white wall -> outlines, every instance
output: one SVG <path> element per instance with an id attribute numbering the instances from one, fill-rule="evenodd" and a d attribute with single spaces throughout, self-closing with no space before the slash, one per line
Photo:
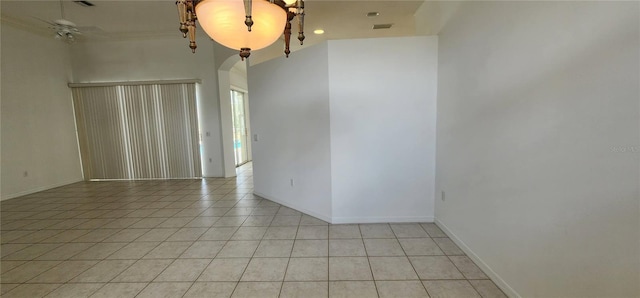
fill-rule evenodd
<path id="1" fill-rule="evenodd" d="M 221 135 L 217 69 L 215 64 L 213 44 L 204 34 L 199 34 L 197 53 L 192 54 L 187 42 L 178 36 L 154 39 L 85 42 L 76 44 L 72 50 L 73 81 L 77 83 L 92 82 L 149 81 L 154 80 L 187 79 L 201 79 L 202 83 L 198 85 L 198 95 L 199 115 L 203 145 L 203 175 L 207 177 L 219 177 L 224 176 L 224 170 Z"/>
<path id="2" fill-rule="evenodd" d="M 286 59 L 278 58 L 250 67 L 248 71 L 248 78 L 250 98 L 251 127 L 259 139 L 252 142 L 253 154 L 254 189 L 257 194 L 329 221 L 331 214 L 331 174 L 329 120 L 329 92 L 327 43 L 319 45 L 302 50 Z M 294 186 L 291 185 L 290 179 L 294 179 Z"/>
<path id="3" fill-rule="evenodd" d="M 446 201 L 436 200 L 436 219 L 510 294 L 529 297 L 634 297 L 640 294 L 639 149 L 639 2 L 468 2 L 463 4 L 440 33 L 439 50 L 437 161 L 437 192 L 446 191 Z"/>
<path id="4" fill-rule="evenodd" d="M 331 105 L 331 173 L 333 196 L 333 222 L 386 222 L 409 221 L 433 221 L 434 210 L 435 155 L 436 98 L 437 76 L 437 37 L 404 37 L 329 41 L 329 78 Z"/>
<path id="5" fill-rule="evenodd" d="M 255 193 L 334 223 L 432 221 L 435 175 L 435 131 L 437 55 L 437 37 L 404 37 L 392 38 L 330 41 L 301 50 L 287 59 L 281 58 L 251 66 L 249 72 L 251 124 L 259 139 L 253 146 Z M 405 53 L 422 53 L 410 57 Z"/>
<path id="6" fill-rule="evenodd" d="M 76 136 L 71 92 L 67 85 L 70 75 L 68 44 L 15 28 L 3 21 L 1 28 L 1 87 L 1 196 L 3 200 L 83 180 Z M 29 174 L 24 177 L 25 170 Z"/>

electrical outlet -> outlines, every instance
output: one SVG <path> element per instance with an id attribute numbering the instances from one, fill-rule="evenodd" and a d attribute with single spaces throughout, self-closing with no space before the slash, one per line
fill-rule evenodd
<path id="1" fill-rule="evenodd" d="M 290 182 L 291 187 L 294 187 L 295 183 L 294 184 L 294 179 L 292 178 L 291 177 Z"/>
<path id="2" fill-rule="evenodd" d="M 207 159 L 209 160 L 209 163 L 212 163 L 212 158 Z"/>
<path id="3" fill-rule="evenodd" d="M 445 201 L 445 191 L 441 191 L 441 200 L 444 201 Z"/>
<path id="4" fill-rule="evenodd" d="M 28 171 L 24 171 L 23 173 L 23 177 L 28 177 L 29 175 Z"/>
<path id="5" fill-rule="evenodd" d="M 209 137 L 210 137 L 210 132 L 206 132 L 206 136 Z"/>
<path id="6" fill-rule="evenodd" d="M 256 141 L 257 142 L 259 138 L 258 139 L 258 134 L 254 134 L 253 137 L 254 141 Z"/>

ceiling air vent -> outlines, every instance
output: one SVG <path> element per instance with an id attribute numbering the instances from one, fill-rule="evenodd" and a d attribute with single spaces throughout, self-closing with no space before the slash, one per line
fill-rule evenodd
<path id="1" fill-rule="evenodd" d="M 79 5 L 86 7 L 89 7 L 94 6 L 96 5 L 88 1 L 72 1 Z"/>
<path id="2" fill-rule="evenodd" d="M 367 17 L 375 17 L 380 15 L 380 13 L 378 12 L 368 12 L 367 15 Z"/>
<path id="3" fill-rule="evenodd" d="M 387 29 L 391 28 L 393 24 L 374 24 L 373 27 L 374 30 L 381 29 Z"/>

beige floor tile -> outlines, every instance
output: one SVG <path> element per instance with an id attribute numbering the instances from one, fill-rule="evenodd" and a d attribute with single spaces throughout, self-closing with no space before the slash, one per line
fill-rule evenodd
<path id="1" fill-rule="evenodd" d="M 281 292 L 279 298 L 297 298 L 301 297 L 310 298 L 324 298 L 328 297 L 328 282 L 287 282 L 285 281 L 282 286 Z"/>
<path id="2" fill-rule="evenodd" d="M 353 239 L 362 238 L 359 227 L 358 225 L 348 225 L 329 225 L 329 239 Z"/>
<path id="3" fill-rule="evenodd" d="M 69 283 L 63 285 L 52 292 L 45 297 L 48 298 L 77 298 L 88 297 L 99 289 L 105 284 L 101 283 Z"/>
<path id="4" fill-rule="evenodd" d="M 484 273 L 471 259 L 466 256 L 449 256 L 450 259 L 455 265 L 462 274 L 468 279 L 489 279 Z"/>
<path id="5" fill-rule="evenodd" d="M 435 280 L 431 281 L 422 281 L 429 294 L 432 298 L 445 298 L 452 297 L 450 298 L 467 297 L 481 297 L 475 290 L 469 282 L 465 280 Z"/>
<path id="6" fill-rule="evenodd" d="M 302 213 L 294 209 L 283 206 L 281 206 L 277 213 L 277 215 L 296 215 L 301 216 L 302 214 Z"/>
<path id="7" fill-rule="evenodd" d="M 101 288 L 92 295 L 91 298 L 132 298 L 134 297 L 147 286 L 147 283 L 108 283 Z"/>
<path id="8" fill-rule="evenodd" d="M 252 257 L 260 242 L 261 241 L 228 241 L 219 253 L 217 257 L 221 258 L 240 257 Z"/>
<path id="9" fill-rule="evenodd" d="M 144 241 L 159 242 L 164 241 L 167 239 L 176 232 L 179 230 L 176 228 L 153 228 L 155 229 L 151 229 L 146 233 L 140 237 L 135 240 L 136 241 Z"/>
<path id="10" fill-rule="evenodd" d="M 105 239 L 104 242 L 129 242 L 133 241 L 141 236 L 150 230 L 151 229 L 124 229 L 113 235 Z"/>
<path id="11" fill-rule="evenodd" d="M 162 260 L 139 260 L 113 279 L 112 282 L 149 282 L 156 278 L 160 273 L 172 263 L 172 260 L 160 259 Z"/>
<path id="12" fill-rule="evenodd" d="M 405 256 L 404 252 L 397 239 L 363 239 L 365 245 L 366 251 L 368 256 Z"/>
<path id="13" fill-rule="evenodd" d="M 254 257 L 290 257 L 293 248 L 294 240 L 262 240 L 259 245 L 255 252 Z"/>
<path id="14" fill-rule="evenodd" d="M 105 260 L 100 262 L 91 268 L 85 271 L 74 278 L 71 282 L 91 282 L 89 283 L 98 282 L 108 282 L 125 270 L 135 262 L 134 260 Z"/>
<path id="15" fill-rule="evenodd" d="M 154 282 L 166 282 L 189 281 L 195 281 L 209 264 L 211 261 L 211 259 L 177 259 L 158 276 L 155 278 Z"/>
<path id="16" fill-rule="evenodd" d="M 428 298 L 429 296 L 426 291 L 423 285 L 420 281 L 375 281 L 380 298 L 393 298 L 397 297 L 410 298 Z"/>
<path id="17" fill-rule="evenodd" d="M 406 257 L 370 257 L 369 260 L 373 274 L 375 280 L 417 280 L 418 278 L 414 269 L 409 261 Z"/>
<path id="18" fill-rule="evenodd" d="M 126 218 L 119 218 L 108 223 L 100 227 L 103 228 L 107 228 L 111 229 L 112 228 L 116 229 L 123 228 L 121 229 L 127 228 L 141 220 L 143 218 L 135 217 L 130 217 Z"/>
<path id="19" fill-rule="evenodd" d="M 42 241 L 46 239 L 54 236 L 61 233 L 63 231 L 61 230 L 39 230 L 14 240 L 12 243 L 36 243 Z"/>
<path id="20" fill-rule="evenodd" d="M 390 224 L 391 228 L 398 239 L 399 238 L 420 238 L 429 237 L 425 230 L 419 225 L 421 224 Z"/>
<path id="21" fill-rule="evenodd" d="M 232 295 L 233 298 L 254 298 L 258 297 L 263 298 L 275 298 L 279 296 L 281 286 L 282 282 L 239 282 L 235 290 Z"/>
<path id="22" fill-rule="evenodd" d="M 266 232 L 267 228 L 268 227 L 249 227 L 241 226 L 235 233 L 232 237 L 231 240 L 261 240 Z"/>
<path id="23" fill-rule="evenodd" d="M 42 243 L 64 243 L 69 242 L 86 234 L 91 230 L 65 230 L 65 231 L 42 241 Z"/>
<path id="24" fill-rule="evenodd" d="M 99 243 L 78 254 L 75 255 L 70 259 L 75 260 L 101 260 L 106 258 L 126 245 L 128 243 L 121 243 L 117 242 L 111 243 L 103 242 L 105 243 Z"/>
<path id="25" fill-rule="evenodd" d="M 19 266 L 26 263 L 28 261 L 1 261 L 0 265 L 0 269 L 2 274 Z"/>
<path id="26" fill-rule="evenodd" d="M 270 224 L 271 227 L 288 226 L 295 226 L 297 231 L 297 227 L 299 224 L 302 216 L 298 215 L 299 216 L 278 215 L 276 215 Z"/>
<path id="27" fill-rule="evenodd" d="M 248 216 L 223 216 L 212 226 L 215 227 L 228 227 L 241 226 Z"/>
<path id="28" fill-rule="evenodd" d="M 12 244 L 2 244 L 0 250 L 0 255 L 4 260 L 6 255 L 10 255 L 28 247 L 32 245 L 30 244 L 24 243 L 20 244 L 16 244 L 10 243 Z"/>
<path id="29" fill-rule="evenodd" d="M 313 225 L 328 225 L 328 223 L 320 219 L 304 214 L 303 214 L 301 218 L 301 220 L 299 224 L 302 226 Z"/>
<path id="30" fill-rule="evenodd" d="M 249 263 L 240 281 L 282 281 L 284 278 L 289 258 L 253 258 Z"/>
<path id="31" fill-rule="evenodd" d="M 186 224 L 186 227 L 192 227 L 209 228 L 213 226 L 213 224 L 221 217 L 207 217 L 203 216 L 201 217 L 197 217 Z"/>
<path id="32" fill-rule="evenodd" d="M 243 222 L 242 226 L 245 227 L 268 227 L 274 218 L 274 216 L 266 215 L 251 215 Z"/>
<path id="33" fill-rule="evenodd" d="M 212 227 L 199 238 L 199 240 L 227 240 L 231 239 L 231 238 L 238 228 L 239 227 Z"/>
<path id="34" fill-rule="evenodd" d="M 411 256 L 436 255 L 444 255 L 444 253 L 435 242 L 430 238 L 405 238 L 403 239 L 398 239 L 400 243 L 406 254 L 406 255 Z"/>
<path id="35" fill-rule="evenodd" d="M 194 219 L 191 217 L 172 217 L 162 222 L 155 227 L 158 228 L 182 228 L 192 221 Z"/>
<path id="36" fill-rule="evenodd" d="M 226 243 L 225 241 L 196 241 L 184 252 L 180 256 L 180 258 L 208 258 L 213 259 L 218 253 Z"/>
<path id="37" fill-rule="evenodd" d="M 15 288 L 21 285 L 22 284 L 13 284 L 4 283 L 0 284 L 0 295 L 4 295 Z"/>
<path id="38" fill-rule="evenodd" d="M 479 294 L 484 298 L 506 298 L 507 296 L 490 280 L 471 280 L 469 281 Z"/>
<path id="39" fill-rule="evenodd" d="M 325 258 L 290 258 L 286 272 L 285 281 L 328 281 L 328 258 L 324 257 Z"/>
<path id="40" fill-rule="evenodd" d="M 464 253 L 451 239 L 447 238 L 433 238 L 433 239 L 444 253 L 449 256 L 456 255 L 465 255 Z"/>
<path id="41" fill-rule="evenodd" d="M 84 235 L 73 240 L 73 242 L 100 242 L 113 235 L 119 231 L 118 229 L 96 229 Z"/>
<path id="42" fill-rule="evenodd" d="M 429 234 L 429 236 L 433 238 L 436 237 L 447 237 L 447 235 L 434 223 L 421 223 L 421 225 L 425 231 Z"/>
<path id="43" fill-rule="evenodd" d="M 145 255 L 142 259 L 172 259 L 177 258 L 187 249 L 192 245 L 192 242 L 162 242 L 162 243 Z"/>
<path id="44" fill-rule="evenodd" d="M 363 239 L 329 239 L 329 256 L 366 256 L 366 252 L 364 246 Z"/>
<path id="45" fill-rule="evenodd" d="M 247 266 L 250 260 L 249 258 L 239 258 L 219 259 L 217 258 L 212 261 L 202 273 L 198 279 L 198 281 L 239 281 Z"/>
<path id="46" fill-rule="evenodd" d="M 198 239 L 203 234 L 209 229 L 206 228 L 181 228 L 175 233 L 166 240 L 169 241 L 194 241 Z"/>
<path id="47" fill-rule="evenodd" d="M 1 275 L 0 280 L 3 283 L 23 283 L 52 268 L 62 262 L 58 261 L 30 261 Z"/>
<path id="48" fill-rule="evenodd" d="M 335 281 L 338 280 L 372 280 L 373 278 L 368 259 L 365 257 L 329 257 L 329 280 Z"/>
<path id="49" fill-rule="evenodd" d="M 17 251 L 2 258 L 2 260 L 31 260 L 35 259 L 44 254 L 60 246 L 61 244 L 48 243 L 46 244 L 34 244 L 32 245 Z"/>
<path id="50" fill-rule="evenodd" d="M 295 240 L 295 241 L 291 257 L 328 257 L 328 240 Z"/>
<path id="51" fill-rule="evenodd" d="M 143 218 L 143 219 L 137 222 L 130 226 L 128 227 L 131 228 L 154 228 L 163 222 L 166 221 L 166 218 Z"/>
<path id="52" fill-rule="evenodd" d="M 125 259 L 134 260 L 139 259 L 146 255 L 149 252 L 158 246 L 161 242 L 131 242 L 122 248 L 107 257 L 107 259 Z"/>
<path id="53" fill-rule="evenodd" d="M 97 261 L 65 261 L 45 272 L 28 281 L 28 283 L 65 283 L 97 264 Z"/>
<path id="54" fill-rule="evenodd" d="M 183 297 L 186 298 L 229 298 L 233 292 L 236 286 L 236 282 L 195 282 Z"/>
<path id="55" fill-rule="evenodd" d="M 463 279 L 464 277 L 450 260 L 445 256 L 414 256 L 409 258 L 420 279 Z"/>
<path id="56" fill-rule="evenodd" d="M 328 239 L 328 226 L 301 226 L 303 225 L 299 226 L 297 236 L 296 234 L 296 239 Z"/>
<path id="57" fill-rule="evenodd" d="M 154 282 L 147 285 L 135 298 L 181 298 L 191 286 L 192 282 Z"/>
<path id="58" fill-rule="evenodd" d="M 39 297 L 43 297 L 57 288 L 61 286 L 61 284 L 23 284 L 14 288 L 3 295 L 3 298 L 24 298 L 28 297 L 30 298 Z"/>
<path id="59" fill-rule="evenodd" d="M 329 283 L 329 297 L 336 298 L 374 298 L 378 297 L 377 291 L 375 285 L 373 281 L 334 281 Z"/>
<path id="60" fill-rule="evenodd" d="M 268 228 L 263 238 L 264 239 L 273 239 L 280 240 L 295 239 L 295 238 L 297 231 L 297 225 L 295 226 L 273 226 L 272 224 L 272 226 Z"/>
<path id="61" fill-rule="evenodd" d="M 80 253 L 86 250 L 95 245 L 95 243 L 66 243 L 59 247 L 44 254 L 37 258 L 39 260 L 67 260 L 75 255 Z"/>

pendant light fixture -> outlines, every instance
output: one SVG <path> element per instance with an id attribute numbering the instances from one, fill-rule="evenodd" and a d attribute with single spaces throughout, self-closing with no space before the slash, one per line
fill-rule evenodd
<path id="1" fill-rule="evenodd" d="M 285 47 L 284 53 L 288 57 L 290 53 L 291 22 L 297 15 L 299 31 L 298 39 L 302 45 L 305 38 L 304 33 L 304 0 L 299 0 L 177 0 L 177 4 L 180 22 L 180 30 L 185 38 L 189 36 L 189 46 L 194 54 L 197 47 L 195 40 L 196 20 L 198 20 L 204 31 L 214 40 L 226 47 L 239 50 L 242 60 L 250 56 L 251 50 L 259 50 L 272 44 L 284 33 Z"/>

